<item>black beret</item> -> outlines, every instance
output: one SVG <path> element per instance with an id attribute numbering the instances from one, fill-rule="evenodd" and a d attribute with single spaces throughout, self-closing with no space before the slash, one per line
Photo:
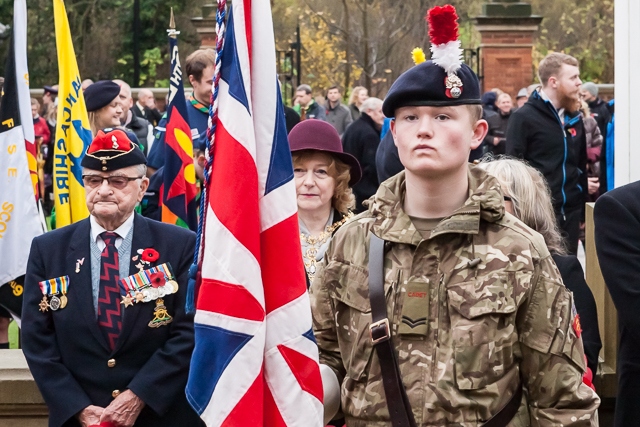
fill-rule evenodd
<path id="1" fill-rule="evenodd" d="M 145 156 L 136 143 L 131 140 L 125 131 L 118 129 L 107 128 L 99 131 L 88 148 L 81 162 L 81 166 L 90 169 L 98 171 L 111 171 L 134 165 L 145 164 L 147 163 Z"/>
<path id="2" fill-rule="evenodd" d="M 44 93 L 50 93 L 56 95 L 58 94 L 58 89 L 54 88 L 55 87 L 45 85 L 43 88 L 44 89 Z"/>
<path id="3" fill-rule="evenodd" d="M 455 73 L 462 83 L 460 96 L 456 97 L 447 88 L 445 84 L 448 76 L 444 69 L 430 60 L 413 67 L 402 74 L 393 84 L 387 94 L 382 107 L 385 117 L 395 117 L 395 109 L 406 106 L 453 106 L 458 105 L 481 104 L 479 82 L 477 76 L 466 64 L 462 64 L 461 68 Z"/>
<path id="4" fill-rule="evenodd" d="M 91 84 L 84 92 L 85 103 L 88 112 L 96 111 L 110 104 L 120 93 L 120 87 L 117 83 L 106 80 L 100 81 Z"/>

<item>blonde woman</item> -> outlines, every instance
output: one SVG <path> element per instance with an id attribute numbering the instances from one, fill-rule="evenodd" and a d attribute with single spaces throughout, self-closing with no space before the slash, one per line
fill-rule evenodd
<path id="1" fill-rule="evenodd" d="M 505 204 L 505 210 L 542 235 L 561 274 L 564 284 L 573 294 L 575 307 L 579 315 L 579 323 L 573 327 L 581 329 L 587 363 L 593 374 L 597 373 L 598 355 L 602 346 L 598 328 L 597 313 L 594 297 L 585 281 L 584 272 L 576 256 L 567 255 L 559 229 L 557 225 L 551 199 L 551 194 L 544 177 L 540 172 L 519 160 L 507 158 L 480 162 L 479 166 L 498 179 L 504 194 Z"/>
<path id="2" fill-rule="evenodd" d="M 121 126 L 120 117 L 123 113 L 122 107 L 119 100 L 120 86 L 115 82 L 103 80 L 105 81 L 99 81 L 89 86 L 84 92 L 85 101 L 92 133 L 95 138 L 98 131 L 107 128 L 116 128 Z"/>
<path id="3" fill-rule="evenodd" d="M 352 91 L 349 100 L 349 108 L 353 121 L 357 120 L 361 114 L 360 109 L 364 101 L 369 97 L 368 92 L 366 88 L 362 86 L 355 86 Z"/>
<path id="4" fill-rule="evenodd" d="M 351 210 L 355 205 L 355 198 L 350 188 L 358 181 L 362 174 L 359 162 L 352 155 L 343 152 L 339 135 L 333 126 L 326 122 L 318 120 L 308 120 L 297 124 L 288 135 L 293 161 L 302 252 L 306 272 L 310 282 L 315 277 L 317 265 L 322 259 L 334 232 L 352 216 Z"/>

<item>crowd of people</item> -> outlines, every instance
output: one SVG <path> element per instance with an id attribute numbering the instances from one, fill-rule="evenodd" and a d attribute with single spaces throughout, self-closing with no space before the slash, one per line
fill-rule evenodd
<path id="1" fill-rule="evenodd" d="M 612 104 L 599 99 L 596 84 L 580 82 L 578 61 L 567 54 L 550 53 L 538 68 L 539 83 L 520 90 L 515 99 L 497 88 L 482 94 L 476 74 L 464 64 L 444 70 L 435 47 L 434 60 L 417 64 L 400 76 L 383 99 L 368 96 L 366 87 L 351 88 L 347 104 L 343 88 L 333 84 L 318 97 L 308 84 L 298 86 L 294 103 L 284 109 L 294 172 L 302 259 L 306 273 L 324 388 L 325 422 L 335 426 L 446 425 L 537 425 L 539 421 L 568 426 L 598 426 L 598 397 L 592 382 L 601 348 L 596 305 L 576 255 L 584 232 L 584 205 L 608 192 L 612 161 L 604 156 L 612 130 Z M 152 90 L 139 89 L 135 100 L 126 81 L 84 81 L 82 85 L 93 139 L 81 163 L 90 218 L 35 238 L 24 283 L 22 346 L 33 375 L 49 407 L 50 425 L 195 426 L 201 422 L 184 397 L 190 353 L 193 347 L 193 317 L 185 312 L 186 284 L 196 234 L 159 222 L 166 113 L 158 110 Z M 215 66 L 214 51 L 202 48 L 186 57 L 185 72 L 192 89 L 186 100 L 197 177 L 202 180 L 209 104 Z M 45 85 L 43 99 L 31 101 L 35 132 L 43 162 L 45 194 L 50 193 L 57 87 Z M 118 277 L 155 278 L 159 270 L 165 274 L 148 294 L 132 286 L 131 295 L 118 293 Z M 618 256 L 621 243 L 609 235 L 598 249 L 604 259 Z M 620 404 L 616 426 L 635 418 L 636 407 Z M 608 287 L 621 280 L 620 269 L 607 273 Z M 616 303 L 632 291 L 627 286 L 612 295 Z M 66 292 L 75 292 L 74 303 L 67 306 Z M 622 380 L 621 386 L 633 391 L 636 383 Z M 615 191 L 607 203 L 617 203 Z"/>

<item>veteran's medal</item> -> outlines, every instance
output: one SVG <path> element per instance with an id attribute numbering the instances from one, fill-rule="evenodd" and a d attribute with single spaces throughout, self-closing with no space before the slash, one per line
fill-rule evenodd
<path id="1" fill-rule="evenodd" d="M 49 307 L 50 307 L 52 311 L 57 311 L 60 307 L 61 306 L 61 302 L 58 296 L 57 295 L 53 295 L 50 300 L 49 303 Z"/>
<path id="2" fill-rule="evenodd" d="M 66 307 L 68 300 L 65 294 L 60 297 L 60 308 L 63 309 Z"/>
<path id="3" fill-rule="evenodd" d="M 171 285 L 172 289 L 172 292 L 170 293 L 175 293 L 177 292 L 179 288 L 178 283 L 174 280 L 169 280 L 167 283 L 167 285 Z"/>
<path id="4" fill-rule="evenodd" d="M 147 325 L 152 328 L 157 328 L 168 324 L 172 322 L 173 318 L 168 314 L 167 309 L 162 298 L 158 298 L 156 301 L 156 306 L 154 310 L 154 318 Z"/>
<path id="5" fill-rule="evenodd" d="M 45 312 L 48 310 L 49 306 L 46 295 L 45 295 L 39 304 L 39 311 L 44 312 Z"/>

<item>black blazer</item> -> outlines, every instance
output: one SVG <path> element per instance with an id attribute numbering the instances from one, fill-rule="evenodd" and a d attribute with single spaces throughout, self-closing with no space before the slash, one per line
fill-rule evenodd
<path id="1" fill-rule="evenodd" d="M 80 425 L 74 415 L 89 405 L 105 407 L 113 400 L 112 391 L 130 389 L 146 403 L 135 426 L 194 426 L 200 424 L 199 418 L 187 403 L 184 392 L 194 340 L 193 317 L 184 311 L 188 270 L 193 258 L 196 237 L 193 232 L 174 226 L 150 220 L 135 213 L 131 257 L 137 255 L 137 249 L 153 248 L 161 255 L 153 265 L 170 262 L 179 285 L 179 292 L 164 297 L 165 304 L 174 322 L 157 328 L 150 328 L 147 323 L 154 318 L 155 302 L 139 303 L 124 309 L 122 330 L 115 348 L 112 352 L 98 327 L 93 302 L 91 280 L 90 223 L 88 219 L 47 233 L 33 240 L 25 280 L 22 332 L 23 350 L 34 378 L 50 410 L 49 423 L 51 427 Z M 39 281 L 69 275 L 68 302 L 66 307 L 57 311 L 40 312 L 38 305 L 43 296 L 39 288 Z M 130 274 L 138 273 L 137 261 L 130 260 Z M 83 258 L 84 263 L 76 274 L 76 261 Z M 115 367 L 107 366 L 110 359 L 115 359 Z"/>
<path id="2" fill-rule="evenodd" d="M 640 394 L 640 254 L 640 182 L 635 182 L 603 194 L 596 203 L 594 213 L 596 249 L 601 270 L 612 299 L 617 310 L 619 326 L 619 343 L 617 373 L 618 379 L 618 390 L 616 403 L 615 426 L 636 426 L 640 417 L 640 406 L 637 401 Z"/>
<path id="3" fill-rule="evenodd" d="M 572 255 L 563 255 L 553 254 L 552 256 L 560 272 L 564 284 L 573 294 L 575 307 L 579 315 L 582 331 L 582 338 L 588 366 L 595 377 L 597 373 L 598 361 L 599 353 L 602 347 L 601 339 L 599 334 L 597 310 L 596 303 L 592 293 L 585 280 L 584 272 L 580 263 L 577 257 Z"/>

